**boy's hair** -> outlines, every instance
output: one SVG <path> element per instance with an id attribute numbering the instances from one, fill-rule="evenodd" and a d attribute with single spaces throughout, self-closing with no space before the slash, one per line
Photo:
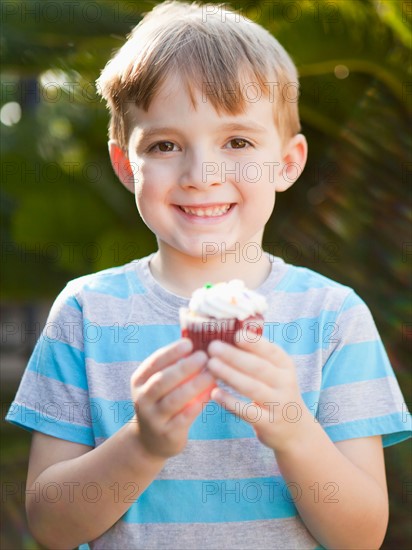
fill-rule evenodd
<path id="1" fill-rule="evenodd" d="M 218 113 L 223 111 L 234 115 L 243 112 L 247 102 L 256 102 L 263 95 L 272 100 L 274 120 L 283 142 L 300 132 L 297 98 L 298 94 L 298 78 L 296 68 L 286 51 L 267 30 L 224 5 L 189 3 L 167 1 L 157 6 L 143 18 L 130 34 L 126 43 L 107 64 L 97 82 L 97 90 L 107 102 L 111 113 L 109 134 L 126 152 L 130 130 L 127 114 L 127 104 L 131 102 L 147 111 L 153 99 L 168 76 L 178 75 L 186 87 L 194 107 L 196 107 L 193 90 L 202 91 L 202 102 L 210 101 Z"/>

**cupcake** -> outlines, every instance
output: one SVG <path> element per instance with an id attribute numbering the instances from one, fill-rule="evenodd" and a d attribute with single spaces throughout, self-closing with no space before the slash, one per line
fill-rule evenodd
<path id="1" fill-rule="evenodd" d="M 262 335 L 263 327 L 263 314 L 267 307 L 266 299 L 261 295 L 246 288 L 243 281 L 235 279 L 231 281 L 214 284 L 209 283 L 193 292 L 188 308 L 180 308 L 180 315 L 181 335 L 191 339 L 195 350 L 206 350 L 210 342 L 217 339 L 233 344 L 235 343 L 235 333 L 240 330 L 242 335 L 247 341 L 256 341 Z"/>

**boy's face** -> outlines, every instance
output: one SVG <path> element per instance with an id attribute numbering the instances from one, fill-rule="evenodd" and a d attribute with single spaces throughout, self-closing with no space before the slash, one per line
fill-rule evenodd
<path id="1" fill-rule="evenodd" d="M 190 257 L 201 257 L 207 251 L 224 247 L 228 252 L 251 242 L 261 243 L 264 227 L 270 216 L 274 205 L 276 191 L 282 191 L 291 185 L 298 175 L 297 165 L 303 168 L 306 157 L 306 142 L 303 136 L 296 136 L 282 149 L 281 140 L 273 120 L 273 104 L 263 95 L 257 102 L 247 102 L 245 112 L 237 115 L 216 112 L 208 98 L 199 91 L 196 96 L 198 108 L 194 109 L 183 84 L 169 78 L 153 100 L 147 112 L 135 106 L 130 106 L 129 121 L 132 125 L 128 149 L 128 157 L 134 174 L 133 181 L 119 174 L 125 185 L 135 192 L 137 207 L 144 221 L 157 237 L 160 251 L 173 249 Z M 114 151 L 117 146 L 112 144 L 111 157 L 114 165 L 119 163 Z"/>

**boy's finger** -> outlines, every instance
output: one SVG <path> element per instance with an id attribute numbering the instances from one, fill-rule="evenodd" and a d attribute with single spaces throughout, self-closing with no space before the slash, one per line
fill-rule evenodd
<path id="1" fill-rule="evenodd" d="M 187 357 L 180 359 L 174 364 L 154 373 L 145 384 L 145 393 L 149 401 L 156 402 L 162 398 L 186 380 L 191 378 L 197 374 L 205 367 L 208 358 L 206 353 L 202 351 L 198 351 Z"/>
<path id="2" fill-rule="evenodd" d="M 218 378 L 224 382 L 232 388 L 238 393 L 247 397 L 258 403 L 263 403 L 271 398 L 273 390 L 271 386 L 264 381 L 259 379 L 251 373 L 245 373 L 234 367 L 215 357 L 212 357 L 208 362 L 208 368 L 216 378 Z M 273 381 L 273 368 L 272 370 L 272 383 Z"/>
<path id="3" fill-rule="evenodd" d="M 273 342 L 271 342 L 262 335 L 258 338 L 249 336 L 244 334 L 239 330 L 235 335 L 236 346 L 250 352 L 263 358 L 273 357 L 275 361 L 281 363 L 289 358 L 288 354 L 278 345 Z"/>
<path id="4" fill-rule="evenodd" d="M 275 381 L 274 366 L 271 356 L 263 357 L 253 353 L 254 348 L 250 351 L 244 350 L 229 344 L 218 341 L 213 341 L 208 348 L 208 353 L 211 358 L 218 358 L 226 364 L 232 366 L 235 370 L 239 371 L 252 378 L 260 381 L 272 387 Z"/>
<path id="5" fill-rule="evenodd" d="M 185 407 L 168 422 L 168 429 L 176 431 L 181 430 L 186 431 L 191 425 L 196 418 L 211 399 L 210 394 L 215 385 L 211 386 L 213 387 L 207 389 L 195 398 L 190 401 Z"/>
<path id="6" fill-rule="evenodd" d="M 222 389 L 218 387 L 212 390 L 210 397 L 228 411 L 245 421 L 253 426 L 260 422 L 265 423 L 274 422 L 271 419 L 271 414 L 267 407 L 261 406 L 255 402 L 251 401 L 251 402 L 240 400 Z"/>
<path id="7" fill-rule="evenodd" d="M 289 355 L 278 345 L 268 340 L 262 336 L 251 338 L 247 337 L 241 330 L 235 333 L 235 348 L 246 351 L 267 361 L 269 361 L 279 367 L 288 366 L 292 361 Z M 208 353 L 213 351 L 209 348 L 216 343 L 212 342 L 208 349 Z"/>
<path id="8" fill-rule="evenodd" d="M 191 341 L 185 337 L 179 340 L 157 350 L 146 359 L 145 359 L 132 376 L 132 385 L 136 386 L 144 383 L 155 373 L 176 362 L 180 359 L 188 355 L 192 351 L 193 345 Z"/>
<path id="9" fill-rule="evenodd" d="M 250 420 L 245 413 L 250 405 L 248 401 L 241 400 L 219 387 L 217 387 L 212 390 L 211 394 L 211 398 L 219 404 L 225 409 L 238 417 L 242 419 L 250 422 Z"/>
<path id="10" fill-rule="evenodd" d="M 185 383 L 181 384 L 169 393 L 162 399 L 158 403 L 158 410 L 160 414 L 166 417 L 171 418 L 183 410 L 205 392 L 210 391 L 215 384 L 215 380 L 209 372 L 203 371 Z"/>

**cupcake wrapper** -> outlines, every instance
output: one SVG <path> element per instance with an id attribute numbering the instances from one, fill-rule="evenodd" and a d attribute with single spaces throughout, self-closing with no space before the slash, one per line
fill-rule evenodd
<path id="1" fill-rule="evenodd" d="M 218 319 L 214 318 L 206 319 L 193 318 L 193 316 L 189 314 L 187 309 L 182 308 L 180 315 L 181 333 L 182 337 L 187 337 L 192 340 L 194 350 L 202 350 L 206 351 L 210 342 L 214 340 L 220 340 L 231 344 L 235 344 L 236 340 L 235 336 L 238 331 L 241 331 L 240 338 L 244 338 L 247 342 L 255 342 L 261 337 L 263 330 L 263 317 L 259 315 L 255 316 L 251 316 L 243 320 L 235 319 Z"/>

